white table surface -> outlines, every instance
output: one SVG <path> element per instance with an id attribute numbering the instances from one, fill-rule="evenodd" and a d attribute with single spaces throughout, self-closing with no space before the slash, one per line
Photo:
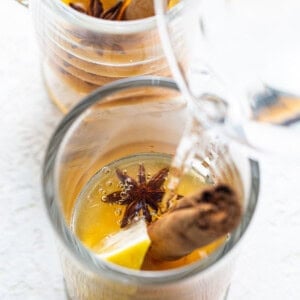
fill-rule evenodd
<path id="1" fill-rule="evenodd" d="M 61 270 L 55 249 L 53 233 L 45 212 L 41 190 L 41 167 L 45 150 L 50 136 L 62 116 L 48 98 L 43 85 L 39 64 L 38 51 L 30 16 L 27 10 L 11 0 L 2 0 L 0 11 L 0 81 L 1 89 L 0 150 L 0 299 L 65 299 Z M 261 164 L 262 177 L 259 209 L 247 235 L 232 284 L 229 300 L 281 300 L 300 299 L 300 163 L 291 160 L 268 157 Z"/>

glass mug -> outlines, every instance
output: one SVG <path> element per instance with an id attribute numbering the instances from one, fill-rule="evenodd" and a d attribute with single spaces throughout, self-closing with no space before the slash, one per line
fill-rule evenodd
<path id="1" fill-rule="evenodd" d="M 300 8 L 299 0 L 280 1 L 264 0 L 245 1 L 231 0 L 183 0 L 181 29 L 187 55 L 184 67 L 176 51 L 176 35 L 167 22 L 165 0 L 154 0 L 159 30 L 166 55 L 173 74 L 181 90 L 190 101 L 192 106 L 194 105 L 211 116 L 210 120 L 200 120 L 206 122 L 219 123 L 217 112 L 220 108 L 221 102 L 225 112 L 221 120 L 223 133 L 259 151 L 292 156 L 299 159 L 300 147 L 300 61 L 299 56 L 300 44 L 299 37 L 300 23 L 297 13 Z"/>
<path id="2" fill-rule="evenodd" d="M 244 211 L 241 223 L 226 242 L 210 255 L 201 260 L 179 268 L 161 271 L 137 271 L 125 268 L 100 260 L 80 242 L 71 229 L 72 218 L 76 202 L 87 182 L 104 166 L 125 156 L 147 153 L 158 155 L 162 154 L 173 156 L 183 133 L 184 127 L 190 115 L 186 102 L 178 91 L 178 87 L 172 80 L 155 77 L 141 77 L 117 81 L 97 90 L 87 97 L 65 116 L 51 139 L 45 159 L 43 171 L 43 181 L 45 201 L 49 216 L 56 233 L 58 248 L 61 259 L 67 293 L 70 299 L 94 299 L 121 300 L 125 299 L 148 300 L 171 300 L 175 299 L 186 300 L 214 300 L 225 299 L 229 286 L 237 255 L 241 246 L 243 237 L 253 216 L 257 203 L 260 179 L 258 163 L 248 158 L 241 153 L 235 143 L 226 145 L 212 134 L 207 134 L 207 143 L 200 142 L 197 146 L 196 154 L 192 162 L 193 170 L 202 173 L 214 183 L 221 181 L 234 187 L 241 197 Z"/>
<path id="3" fill-rule="evenodd" d="M 86 95 L 97 88 L 117 79 L 139 75 L 148 75 L 171 76 L 170 71 L 160 45 L 154 17 L 131 21 L 112 21 L 94 18 L 78 12 L 65 4 L 60 0 L 36 0 L 24 1 L 18 1 L 31 7 L 34 23 L 42 55 L 42 64 L 45 83 L 50 97 L 63 112 L 67 111 Z M 172 8 L 169 13 L 169 22 L 176 32 L 180 19 L 181 3 Z M 184 56 L 180 35 L 178 30 L 178 50 L 180 50 L 180 56 Z"/>

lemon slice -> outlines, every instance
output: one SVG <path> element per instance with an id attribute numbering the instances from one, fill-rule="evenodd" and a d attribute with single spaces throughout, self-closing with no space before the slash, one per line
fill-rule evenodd
<path id="1" fill-rule="evenodd" d="M 142 265 L 145 255 L 150 245 L 151 241 L 148 235 L 146 223 L 142 219 L 136 223 L 132 224 L 129 228 L 120 231 L 107 237 L 103 242 L 99 251 L 97 251 L 98 257 L 105 260 L 116 264 L 125 267 L 133 269 L 140 269 Z"/>
<path id="2" fill-rule="evenodd" d="M 174 6 L 178 4 L 179 0 L 170 0 L 168 4 L 168 8 L 172 8 Z"/>

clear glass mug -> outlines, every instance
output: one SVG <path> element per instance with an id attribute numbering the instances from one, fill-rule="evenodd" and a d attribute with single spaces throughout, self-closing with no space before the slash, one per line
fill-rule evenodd
<path id="1" fill-rule="evenodd" d="M 183 133 L 184 128 L 190 116 L 186 103 L 172 80 L 154 77 L 142 77 L 117 81 L 99 89 L 87 97 L 65 116 L 51 139 L 44 163 L 43 180 L 45 201 L 49 216 L 56 233 L 58 248 L 61 259 L 67 293 L 70 299 L 94 299 L 121 300 L 125 299 L 148 300 L 171 300 L 175 299 L 186 300 L 214 300 L 225 299 L 230 283 L 237 255 L 241 246 L 243 237 L 253 216 L 257 203 L 260 179 L 258 163 L 248 158 L 241 153 L 235 143 L 226 144 L 212 133 L 207 133 L 207 144 L 201 140 L 197 145 L 196 154 L 192 162 L 193 170 L 206 176 L 215 184 L 221 181 L 234 187 L 242 199 L 244 213 L 240 225 L 225 243 L 208 257 L 186 266 L 170 270 L 160 271 L 137 271 L 124 268 L 100 260 L 81 243 L 70 228 L 72 214 L 76 200 L 85 185 L 97 171 L 111 162 L 125 156 L 143 153 L 163 153 L 173 156 Z"/>
<path id="2" fill-rule="evenodd" d="M 61 0 L 34 0 L 26 1 L 18 0 L 25 5 L 29 5 L 32 12 L 35 27 L 42 55 L 42 64 L 45 83 L 50 97 L 63 112 L 67 111 L 86 95 L 97 88 L 117 79 L 139 75 L 152 75 L 167 76 L 171 75 L 160 44 L 154 17 L 132 21 L 112 21 L 94 18 L 78 12 L 64 4 Z M 169 13 L 169 20 L 175 31 L 180 21 L 181 4 L 177 4 Z M 178 32 L 178 49 L 180 49 L 180 57 L 184 55 L 181 43 L 180 32 Z"/>
<path id="3" fill-rule="evenodd" d="M 300 147 L 300 60 L 299 56 L 300 44 L 299 34 L 300 28 L 300 22 L 297 14 L 300 8 L 299 0 L 280 1 L 264 0 L 245 1 L 231 0 L 183 0 L 182 19 L 180 31 L 182 31 L 186 50 L 186 59 L 183 67 L 176 50 L 176 36 L 167 21 L 166 14 L 165 0 L 155 0 L 158 25 L 162 41 L 171 70 L 181 90 L 191 102 L 191 106 L 196 106 L 212 118 L 200 121 L 217 123 L 221 120 L 223 133 L 257 150 L 253 155 L 260 155 L 258 151 L 284 155 L 288 155 L 299 159 Z M 219 118 L 220 105 L 222 108 L 222 118 Z"/>

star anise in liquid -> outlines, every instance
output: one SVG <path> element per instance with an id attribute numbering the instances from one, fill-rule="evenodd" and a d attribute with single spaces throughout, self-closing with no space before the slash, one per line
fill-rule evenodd
<path id="1" fill-rule="evenodd" d="M 101 1 L 99 0 L 90 0 L 89 6 L 86 10 L 82 4 L 76 2 L 72 2 L 68 5 L 79 12 L 98 18 L 109 20 L 117 20 L 122 18 L 122 9 L 124 4 L 125 6 L 125 1 L 120 1 L 110 8 L 106 10 L 103 9 L 103 5 Z"/>
<path id="2" fill-rule="evenodd" d="M 153 211 L 157 212 L 164 193 L 163 184 L 169 171 L 169 168 L 163 168 L 148 181 L 146 179 L 145 168 L 143 164 L 140 164 L 138 174 L 138 179 L 137 181 L 128 175 L 123 173 L 120 169 L 116 169 L 117 176 L 124 188 L 123 190 L 114 192 L 108 195 L 105 201 L 107 203 L 114 203 L 122 205 L 127 205 L 121 223 L 121 228 L 125 227 L 133 221 L 136 216 L 142 214 L 147 222 L 150 223 L 152 219 L 150 207 Z"/>

